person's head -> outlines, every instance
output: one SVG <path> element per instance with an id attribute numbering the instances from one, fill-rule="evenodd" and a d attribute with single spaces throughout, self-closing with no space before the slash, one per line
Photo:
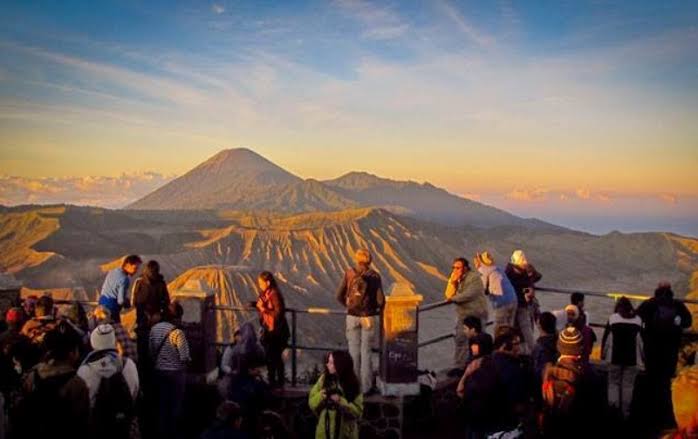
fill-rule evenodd
<path id="1" fill-rule="evenodd" d="M 236 402 L 227 400 L 221 403 L 218 407 L 216 413 L 216 418 L 220 423 L 236 430 L 240 429 L 242 421 L 242 412 L 240 406 Z"/>
<path id="2" fill-rule="evenodd" d="M 470 270 L 470 266 L 467 260 L 462 257 L 460 257 L 453 260 L 452 267 L 452 273 L 455 273 L 458 277 L 462 276 Z"/>
<path id="3" fill-rule="evenodd" d="M 475 263 L 476 267 L 487 266 L 491 266 L 495 264 L 495 260 L 494 259 L 488 251 L 485 251 L 481 253 L 476 253 L 475 259 Z"/>
<path id="4" fill-rule="evenodd" d="M 655 290 L 654 296 L 658 299 L 669 300 L 673 299 L 674 295 L 670 282 L 660 282 Z"/>
<path id="5" fill-rule="evenodd" d="M 496 330 L 494 344 L 494 350 L 500 352 L 507 353 L 516 356 L 520 353 L 521 336 L 519 331 L 515 328 L 510 326 L 501 326 Z"/>
<path id="6" fill-rule="evenodd" d="M 557 349 L 561 356 L 576 358 L 581 357 L 583 349 L 583 340 L 581 332 L 576 328 L 572 326 L 569 326 L 559 333 L 557 344 Z"/>
<path id="7" fill-rule="evenodd" d="M 5 320 L 9 328 L 13 330 L 20 330 L 26 319 L 23 308 L 17 307 L 12 308 L 8 309 L 5 315 Z"/>
<path id="8" fill-rule="evenodd" d="M 617 300 L 617 302 L 615 307 L 614 312 L 619 314 L 622 317 L 626 319 L 632 319 L 635 315 L 635 311 L 633 306 L 630 300 L 627 297 L 623 296 Z"/>
<path id="9" fill-rule="evenodd" d="M 81 343 L 81 339 L 78 333 L 66 322 L 60 322 L 55 328 L 47 333 L 44 338 L 44 347 L 46 351 L 45 358 L 57 362 L 64 362 L 74 366 L 79 359 L 79 350 Z"/>
<path id="10" fill-rule="evenodd" d="M 182 305 L 178 301 L 173 301 L 168 305 L 167 315 L 166 317 L 168 322 L 177 325 L 181 324 L 181 322 L 184 312 Z"/>
<path id="11" fill-rule="evenodd" d="M 522 250 L 515 250 L 512 255 L 511 258 L 511 263 L 515 266 L 522 268 L 524 268 L 528 266 L 528 262 L 526 256 Z"/>
<path id="12" fill-rule="evenodd" d="M 93 312 L 93 316 L 95 320 L 98 324 L 108 324 L 112 323 L 111 313 L 107 307 L 100 305 L 95 308 Z"/>
<path id="13" fill-rule="evenodd" d="M 480 319 L 474 316 L 468 316 L 463 319 L 463 327 L 464 333 L 468 339 L 474 337 L 482 332 L 482 323 Z"/>
<path id="14" fill-rule="evenodd" d="M 576 324 L 580 317 L 580 309 L 575 305 L 571 304 L 566 306 L 564 310 L 566 315 L 567 321 L 567 325 Z"/>
<path id="15" fill-rule="evenodd" d="M 270 410 L 265 410 L 260 415 L 258 424 L 257 435 L 256 437 L 260 439 L 275 439 L 288 438 L 289 436 L 288 430 L 281 416 L 277 413 Z"/>
<path id="16" fill-rule="evenodd" d="M 571 294 L 570 299 L 570 304 L 577 306 L 580 312 L 583 312 L 584 308 L 584 303 L 585 297 L 584 293 L 576 292 Z"/>
<path id="17" fill-rule="evenodd" d="M 348 351 L 334 351 L 327 355 L 325 367 L 325 374 L 329 376 L 335 376 L 338 380 L 343 389 L 348 400 L 353 401 L 360 391 L 358 379 L 354 372 L 354 363 Z"/>
<path id="18" fill-rule="evenodd" d="M 151 260 L 146 263 L 142 274 L 146 278 L 151 280 L 155 280 L 159 279 L 160 275 L 160 266 L 158 262 L 154 260 Z"/>
<path id="19" fill-rule="evenodd" d="M 371 264 L 372 262 L 372 256 L 370 252 L 366 249 L 362 248 L 356 251 L 354 257 L 355 261 L 357 265 L 362 265 L 367 266 Z"/>
<path id="20" fill-rule="evenodd" d="M 278 286 L 276 281 L 272 273 L 268 271 L 264 271 L 258 275 L 258 280 L 257 278 L 259 292 L 262 293 L 270 289 L 278 290 Z"/>
<path id="21" fill-rule="evenodd" d="M 137 255 L 130 255 L 125 257 L 122 263 L 122 270 L 129 275 L 132 276 L 138 271 L 138 269 L 142 263 L 142 259 Z"/>
<path id="22" fill-rule="evenodd" d="M 42 296 L 37 300 L 34 313 L 36 317 L 46 317 L 54 315 L 54 302 L 51 296 Z"/>
<path id="23" fill-rule="evenodd" d="M 551 335 L 555 334 L 556 330 L 556 319 L 555 315 L 550 312 L 543 312 L 540 316 L 538 322 L 541 333 L 545 335 Z"/>
<path id="24" fill-rule="evenodd" d="M 92 332 L 90 336 L 90 343 L 94 351 L 109 350 L 116 350 L 116 337 L 114 328 L 109 324 L 99 324 Z"/>

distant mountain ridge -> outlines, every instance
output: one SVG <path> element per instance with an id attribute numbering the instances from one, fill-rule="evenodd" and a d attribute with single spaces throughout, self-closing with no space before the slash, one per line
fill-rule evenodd
<path id="1" fill-rule="evenodd" d="M 126 209 L 145 210 L 179 209 L 192 210 L 203 209 L 297 213 L 322 211 L 326 212 L 363 207 L 382 207 L 398 213 L 420 219 L 452 225 L 469 225 L 483 227 L 514 225 L 535 228 L 550 228 L 557 227 L 538 220 L 523 219 L 496 208 L 451 194 L 428 183 L 421 184 L 410 181 L 396 181 L 361 172 L 351 172 L 334 180 L 320 181 L 309 179 L 305 180 L 290 173 L 249 149 L 241 148 L 222 151 L 178 178 L 130 205 Z"/>

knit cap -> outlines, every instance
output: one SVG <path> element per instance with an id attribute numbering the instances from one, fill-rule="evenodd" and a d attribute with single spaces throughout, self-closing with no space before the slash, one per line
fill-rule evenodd
<path id="1" fill-rule="evenodd" d="M 90 340 L 92 346 L 95 351 L 111 349 L 116 349 L 116 338 L 114 329 L 111 325 L 107 324 L 101 324 L 94 329 L 91 335 Z"/>
<path id="2" fill-rule="evenodd" d="M 582 335 L 580 331 L 573 327 L 568 327 L 560 332 L 557 343 L 557 348 L 560 354 L 560 355 L 575 356 L 581 356 L 583 348 Z"/>

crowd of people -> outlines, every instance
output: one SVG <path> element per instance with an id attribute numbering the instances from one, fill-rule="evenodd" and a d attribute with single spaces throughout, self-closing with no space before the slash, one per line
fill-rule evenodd
<path id="1" fill-rule="evenodd" d="M 598 437 L 599 421 L 614 413 L 618 419 L 647 427 L 644 433 L 675 427 L 672 405 L 672 386 L 683 329 L 692 326 L 691 314 L 682 302 L 674 299 L 670 284 L 659 284 L 653 297 L 635 309 L 630 299 L 621 296 L 602 333 L 599 357 L 608 365 L 606 382 L 590 362 L 597 338 L 584 305 L 584 294 L 574 293 L 565 309 L 542 311 L 534 289 L 542 277 L 521 250 L 514 251 L 506 267 L 500 268 L 490 252 L 477 253 L 472 260 L 456 257 L 443 295 L 455 308 L 454 356 L 449 375 L 458 379 L 455 390 L 461 401 L 460 432 L 467 438 L 506 437 Z M 5 314 L 6 329 L 0 335 L 0 439 L 41 437 L 182 438 L 183 406 L 188 391 L 187 370 L 191 361 L 187 332 L 182 325 L 183 307 L 171 298 L 157 261 L 149 261 L 135 280 L 143 260 L 133 254 L 106 275 L 96 308 L 87 315 L 77 303 L 58 312 L 51 296 L 29 297 Z M 259 331 L 254 321 L 242 322 L 222 355 L 218 388 L 221 401 L 212 424 L 200 437 L 206 439 L 267 437 L 288 437 L 284 423 L 277 413 L 280 391 L 285 385 L 284 355 L 290 336 L 284 297 L 272 273 L 265 271 L 257 276 L 257 300 L 248 305 L 257 312 Z M 355 252 L 355 266 L 345 272 L 335 297 L 346 310 L 346 350 L 336 350 L 325 356 L 324 367 L 309 391 L 308 408 L 317 416 L 316 439 L 358 439 L 365 398 L 376 393 L 372 355 L 385 302 L 381 277 L 372 266 L 372 254 L 363 248 Z M 121 311 L 135 307 L 135 327 L 129 332 L 121 323 Z M 686 415 L 687 423 L 698 431 L 698 415 Z M 642 388 L 644 402 L 632 394 Z M 494 326 L 488 334 L 490 317 Z"/>

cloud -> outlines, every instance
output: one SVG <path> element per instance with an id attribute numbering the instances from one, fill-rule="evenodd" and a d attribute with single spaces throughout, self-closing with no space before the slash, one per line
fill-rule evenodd
<path id="1" fill-rule="evenodd" d="M 526 202 L 534 202 L 545 201 L 549 192 L 547 189 L 543 189 L 539 188 L 535 189 L 526 189 L 514 188 L 510 193 L 505 194 L 505 198 L 510 200 Z"/>
<path id="2" fill-rule="evenodd" d="M 460 196 L 464 198 L 472 200 L 479 201 L 482 199 L 482 195 L 481 194 L 473 193 L 461 193 Z"/>
<path id="3" fill-rule="evenodd" d="M 7 176 L 0 176 L 0 204 L 6 205 L 33 204 L 58 204 L 62 203 L 117 208 L 122 207 L 151 192 L 171 180 L 174 176 L 167 176 L 154 172 L 141 172 L 121 175 L 117 177 L 97 176 L 78 177 L 42 178 L 34 178 Z"/>
<path id="4" fill-rule="evenodd" d="M 659 196 L 660 200 L 669 205 L 676 205 L 678 201 L 678 197 L 672 194 L 668 194 L 664 193 L 666 194 L 660 194 Z"/>
<path id="5" fill-rule="evenodd" d="M 576 190 L 576 194 L 579 199 L 587 200 L 591 199 L 591 191 L 588 189 L 580 188 Z"/>
<path id="6" fill-rule="evenodd" d="M 481 46 L 485 47 L 493 45 L 494 41 L 494 38 L 478 30 L 451 4 L 444 0 L 441 0 L 435 3 L 443 13 L 452 21 L 456 24 L 457 28 L 471 40 Z"/>
<path id="7" fill-rule="evenodd" d="M 225 7 L 219 4 L 214 3 L 211 7 L 212 12 L 213 12 L 218 15 L 223 14 L 221 13 L 225 12 Z"/>
<path id="8" fill-rule="evenodd" d="M 409 25 L 403 21 L 395 11 L 386 6 L 379 6 L 370 3 L 364 0 L 336 0 L 335 3 L 338 7 L 353 17 L 361 23 L 364 28 L 362 36 L 368 39 L 379 40 L 388 40 L 398 38 L 404 35 L 409 30 Z"/>

